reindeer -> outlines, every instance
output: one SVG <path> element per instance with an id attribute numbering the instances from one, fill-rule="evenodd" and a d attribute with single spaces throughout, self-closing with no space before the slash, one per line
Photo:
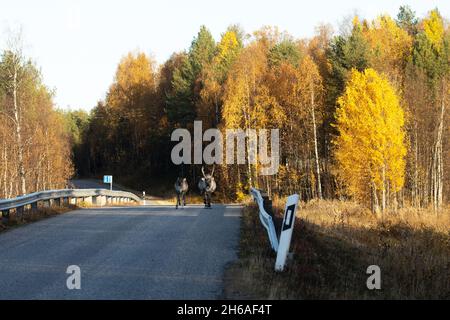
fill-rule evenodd
<path id="1" fill-rule="evenodd" d="M 214 166 L 211 174 L 205 174 L 204 169 L 202 166 L 202 172 L 203 176 L 200 180 L 198 184 L 199 189 L 201 194 L 204 195 L 204 200 L 205 208 L 211 208 L 211 199 L 212 193 L 214 193 L 216 189 L 216 184 L 213 176 L 214 174 L 214 168 L 215 170 Z"/>
<path id="2" fill-rule="evenodd" d="M 178 206 L 186 206 L 186 201 L 185 197 L 188 190 L 188 184 L 186 178 L 184 178 L 178 177 L 175 183 L 175 188 L 177 196 L 176 210 L 177 208 L 178 210 Z"/>

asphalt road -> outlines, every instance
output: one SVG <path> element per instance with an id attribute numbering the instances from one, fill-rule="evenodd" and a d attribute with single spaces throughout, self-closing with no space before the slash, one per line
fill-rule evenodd
<path id="1" fill-rule="evenodd" d="M 70 179 L 70 184 L 73 188 L 80 189 L 108 189 L 110 188 L 110 184 L 103 184 L 100 180 L 86 179 L 72 179 L 71 181 Z M 124 188 L 118 188 L 113 182 L 113 190 L 124 190 Z"/>
<path id="2" fill-rule="evenodd" d="M 220 299 L 223 287 L 223 272 L 226 265 L 237 257 L 240 217 L 241 208 L 237 206 L 215 205 L 211 211 L 200 206 L 190 206 L 176 211 L 173 206 L 149 206 L 82 209 L 20 227 L 0 234 L 0 299 Z M 66 285 L 67 277 L 66 270 L 69 265 L 78 265 L 81 270 L 81 290 L 69 290 Z"/>

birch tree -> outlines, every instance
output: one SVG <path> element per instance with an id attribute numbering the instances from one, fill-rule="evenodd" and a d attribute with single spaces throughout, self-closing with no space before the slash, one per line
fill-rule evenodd
<path id="1" fill-rule="evenodd" d="M 406 154 L 404 124 L 404 112 L 400 105 L 398 96 L 392 86 L 384 76 L 380 76 L 375 70 L 369 68 L 363 72 L 353 70 L 343 95 L 338 99 L 339 107 L 336 114 L 336 124 L 339 134 L 335 141 L 335 155 L 339 171 L 339 175 L 347 187 L 349 194 L 360 200 L 371 204 L 373 212 L 385 211 L 389 204 L 388 199 L 402 188 L 404 183 L 405 158 Z"/>
<path id="2" fill-rule="evenodd" d="M 17 157 L 18 172 L 20 183 L 20 194 L 24 195 L 27 191 L 25 166 L 24 161 L 24 145 L 22 133 L 23 129 L 23 113 L 25 101 L 20 101 L 20 94 L 26 80 L 27 74 L 25 69 L 27 64 L 23 55 L 21 33 L 11 34 L 8 43 L 8 48 L 3 54 L 1 68 L 1 84 L 7 97 L 11 98 L 12 102 L 4 107 L 2 112 L 11 123 L 15 133 L 14 138 L 17 149 Z"/>

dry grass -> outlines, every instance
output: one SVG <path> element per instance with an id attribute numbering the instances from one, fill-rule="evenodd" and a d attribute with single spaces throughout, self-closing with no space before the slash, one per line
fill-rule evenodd
<path id="1" fill-rule="evenodd" d="M 157 197 L 153 196 L 151 197 L 147 197 L 146 202 L 146 204 L 154 205 L 175 206 L 177 201 L 177 199 L 175 195 L 167 195 L 163 197 Z M 188 194 L 187 196 L 186 194 L 186 205 L 197 204 L 203 204 L 203 197 L 199 195 L 192 194 L 192 195 Z"/>
<path id="2" fill-rule="evenodd" d="M 12 210 L 8 221 L 3 221 L 3 219 L 0 219 L 0 232 L 4 231 L 41 220 L 77 209 L 79 207 L 72 205 L 65 207 L 51 207 L 47 208 L 43 207 L 39 207 L 37 211 L 25 210 L 21 215 L 16 212 Z"/>
<path id="3" fill-rule="evenodd" d="M 169 193 L 163 197 L 154 197 L 156 196 L 148 197 L 146 201 L 148 204 L 161 205 L 175 205 L 177 201 L 176 195 Z M 186 195 L 186 205 L 195 204 L 204 204 L 204 197 L 199 194 L 193 192 Z M 213 194 L 212 201 L 214 203 L 229 203 L 232 202 L 222 196 L 218 192 L 217 194 Z"/>
<path id="4" fill-rule="evenodd" d="M 132 202 L 114 203 L 109 203 L 105 204 L 102 206 L 94 204 L 90 202 L 80 201 L 78 201 L 76 205 L 77 206 L 71 206 L 74 208 L 95 208 L 114 207 L 129 207 L 140 206 L 141 204 L 137 202 L 131 201 Z"/>
<path id="5" fill-rule="evenodd" d="M 320 299 L 450 299 L 450 208 L 446 208 L 438 215 L 430 211 L 407 208 L 377 218 L 367 210 L 352 202 L 326 201 L 314 201 L 302 205 L 298 213 L 291 249 L 295 254 L 285 273 L 275 274 L 273 270 L 274 266 L 275 254 L 270 251 L 267 237 L 258 220 L 256 207 L 250 205 L 244 209 L 240 255 L 240 260 L 228 270 L 225 296 L 229 298 Z M 382 273 L 382 290 L 369 291 L 366 286 L 367 277 L 366 270 L 369 265 L 379 265 Z"/>

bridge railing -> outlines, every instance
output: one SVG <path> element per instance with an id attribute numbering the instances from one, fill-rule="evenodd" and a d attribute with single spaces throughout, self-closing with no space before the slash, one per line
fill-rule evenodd
<path id="1" fill-rule="evenodd" d="M 259 214 L 260 220 L 267 232 L 272 249 L 277 253 L 278 247 L 278 239 L 274 223 L 272 218 L 266 211 L 264 207 L 264 201 L 260 191 L 252 187 L 251 190 L 252 195 L 259 208 Z"/>
<path id="2" fill-rule="evenodd" d="M 80 202 L 101 206 L 109 204 L 118 204 L 128 202 L 141 202 L 140 198 L 134 194 L 129 192 L 103 189 L 64 189 L 62 190 L 58 190 L 42 191 L 10 199 L 0 200 L 0 210 L 2 214 L 2 217 L 9 217 L 10 210 L 14 209 L 19 212 L 22 212 L 28 205 L 33 210 L 37 210 L 39 202 L 43 203 L 47 208 L 54 204 L 61 205 L 76 204 Z"/>

